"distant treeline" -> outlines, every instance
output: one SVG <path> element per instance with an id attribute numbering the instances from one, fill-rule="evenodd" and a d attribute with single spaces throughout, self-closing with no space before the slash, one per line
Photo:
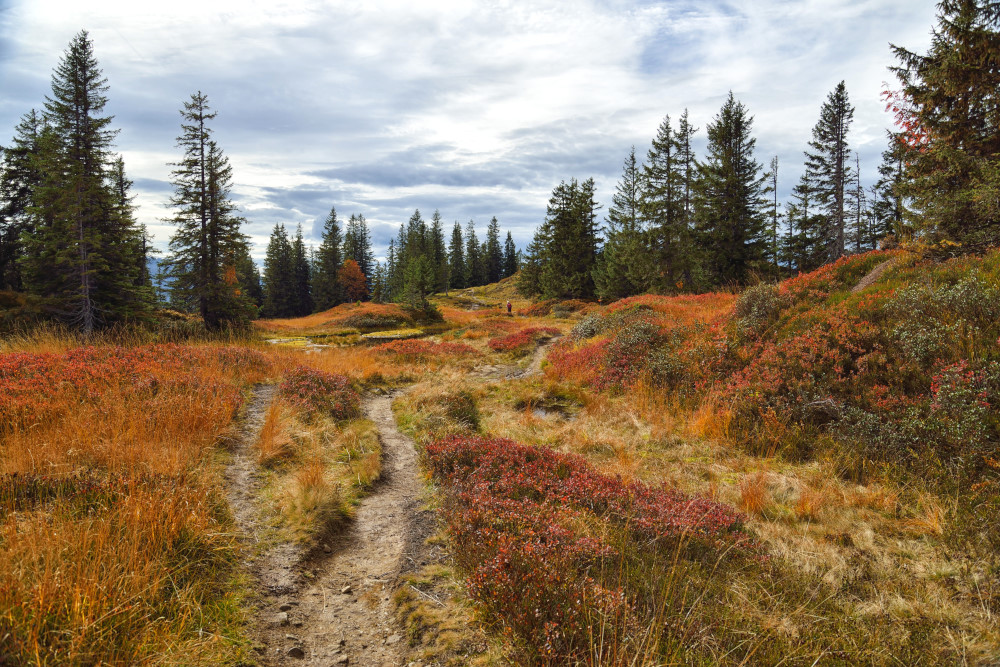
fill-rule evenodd
<path id="1" fill-rule="evenodd" d="M 805 154 L 805 168 L 788 204 L 777 201 L 778 163 L 775 157 L 767 169 L 756 159 L 752 116 L 732 93 L 706 128 L 707 153 L 699 159 L 692 148 L 693 127 L 685 110 L 676 126 L 665 117 L 642 163 L 631 150 L 602 226 L 593 180 L 562 182 L 553 191 L 545 219 L 521 258 L 508 232 L 502 245 L 496 218 L 490 222 L 484 243 L 477 241 L 474 224 L 455 225 L 447 249 L 439 213 L 427 225 L 417 210 L 392 243 L 385 264 L 374 262 L 365 218 L 353 215 L 341 235 L 334 210 L 327 219 L 322 244 L 313 254 L 279 224 L 272 235 L 262 283 L 231 195 L 232 169 L 208 126 L 216 115 L 200 90 L 183 104 L 177 147 L 181 153 L 171 172 L 170 222 L 175 225 L 158 290 L 148 268 L 151 251 L 149 233 L 135 220 L 132 189 L 122 158 L 111 150 L 117 132 L 105 112 L 107 87 L 85 30 L 76 35 L 52 75 L 52 92 L 41 109 L 24 114 L 0 160 L 0 291 L 30 297 L 37 310 L 87 332 L 125 320 L 146 318 L 158 304 L 198 313 L 210 329 L 245 320 L 260 312 L 273 316 L 303 314 L 361 297 L 425 305 L 428 293 L 492 282 L 520 270 L 519 289 L 530 296 L 616 298 L 642 292 L 696 291 L 781 277 L 875 247 L 883 239 L 929 243 L 950 252 L 974 252 L 1000 242 L 1000 40 L 1000 8 L 984 0 L 942 0 L 929 52 L 921 55 L 893 45 L 899 90 L 885 90 L 885 100 L 896 121 L 878 170 L 880 178 L 868 191 L 860 187 L 859 162 L 847 141 L 854 110 L 841 82 L 822 105 Z"/>
<path id="2" fill-rule="evenodd" d="M 263 285 L 260 295 L 261 314 L 266 317 L 293 317 L 326 310 L 341 303 L 372 299 L 379 302 L 396 301 L 417 308 L 426 308 L 428 294 L 492 283 L 512 275 L 518 270 L 519 254 L 509 231 L 501 245 L 499 221 L 494 216 L 488 225 L 485 242 L 478 242 L 474 221 L 469 220 L 463 237 L 462 227 L 456 220 L 447 246 L 440 212 L 435 211 L 429 226 L 417 209 L 407 223 L 400 226 L 398 237 L 390 241 L 385 263 L 376 262 L 373 254 L 367 223 L 363 215 L 352 215 L 342 230 L 334 207 L 324 222 L 322 241 L 318 249 L 307 249 L 299 226 L 294 239 L 290 239 L 283 224 L 276 225 L 271 235 L 265 260 Z"/>

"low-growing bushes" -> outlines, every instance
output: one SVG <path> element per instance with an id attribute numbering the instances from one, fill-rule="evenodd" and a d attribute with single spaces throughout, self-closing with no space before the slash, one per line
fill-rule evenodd
<path id="1" fill-rule="evenodd" d="M 497 627 L 520 642 L 526 664 L 635 664 L 636 659 L 668 656 L 687 629 L 683 614 L 691 612 L 691 600 L 670 588 L 679 568 L 705 584 L 706 574 L 725 560 L 760 559 L 758 547 L 741 529 L 742 515 L 729 506 L 663 489 L 654 489 L 597 473 L 579 457 L 521 445 L 508 440 L 473 437 L 455 437 L 430 443 L 425 450 L 429 468 L 448 495 L 443 512 L 454 542 L 456 562 L 468 573 L 468 591 Z M 651 636 L 636 632 L 658 619 Z"/>
<path id="2" fill-rule="evenodd" d="M 332 374 L 302 366 L 297 366 L 287 373 L 279 388 L 283 397 L 305 411 L 319 413 L 338 419 L 348 419 L 360 415 L 360 396 L 352 387 L 350 381 L 346 376 Z"/>
<path id="3" fill-rule="evenodd" d="M 539 340 L 561 334 L 558 329 L 551 327 L 528 327 L 507 335 L 494 337 L 488 343 L 489 347 L 496 352 L 526 353 Z"/>
<path id="4" fill-rule="evenodd" d="M 818 455 L 833 456 L 845 476 L 861 481 L 886 473 L 915 476 L 943 490 L 962 490 L 956 513 L 967 512 L 966 503 L 990 512 L 986 489 L 1000 488 L 1000 435 L 998 379 L 1000 323 L 1000 250 L 981 257 L 965 257 L 938 263 L 899 251 L 857 254 L 773 286 L 757 285 L 733 300 L 711 295 L 698 297 L 634 297 L 610 304 L 602 313 L 586 317 L 549 354 L 548 376 L 581 382 L 600 390 L 628 391 L 641 383 L 672 392 L 695 412 L 709 405 L 729 424 L 725 437 L 758 454 L 782 453 L 796 459 Z M 872 270 L 891 259 L 892 265 L 867 277 Z"/>

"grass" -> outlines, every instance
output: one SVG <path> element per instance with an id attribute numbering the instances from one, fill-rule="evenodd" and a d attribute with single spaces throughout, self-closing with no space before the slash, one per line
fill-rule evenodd
<path id="1" fill-rule="evenodd" d="M 487 382 L 453 373 L 418 385 L 400 405 L 400 420 L 424 445 L 443 437 L 483 434 L 583 456 L 601 472 L 710 498 L 747 511 L 746 525 L 770 556 L 767 567 L 723 570 L 729 586 L 721 604 L 699 606 L 712 637 L 692 633 L 662 659 L 665 663 L 709 660 L 722 663 L 833 660 L 882 664 L 951 664 L 996 659 L 1000 646 L 995 624 L 997 596 L 995 551 L 969 540 L 989 533 L 981 518 L 970 527 L 966 512 L 976 484 L 993 484 L 988 477 L 955 491 L 942 471 L 927 475 L 907 471 L 906 459 L 869 458 L 859 476 L 857 446 L 833 424 L 817 422 L 790 403 L 762 402 L 776 386 L 758 379 L 727 388 L 725 378 L 743 368 L 771 368 L 772 378 L 812 377 L 840 382 L 836 356 L 829 365 L 802 366 L 793 346 L 772 357 L 768 348 L 826 328 L 830 349 L 855 344 L 848 313 L 906 313 L 891 301 L 919 305 L 925 322 L 982 316 L 977 295 L 998 283 L 996 255 L 937 264 L 906 255 L 895 256 L 892 267 L 859 291 L 851 288 L 886 258 L 877 254 L 847 261 L 779 287 L 776 311 L 767 303 L 737 311 L 738 295 L 722 294 L 693 297 L 638 297 L 569 321 L 539 316 L 532 323 L 577 327 L 550 353 L 545 376 L 526 382 Z M 840 396 L 876 401 L 882 396 L 925 397 L 920 421 L 944 409 L 971 409 L 960 396 L 973 365 L 946 370 L 965 357 L 982 368 L 995 356 L 993 320 L 984 317 L 973 335 L 948 339 L 947 331 L 933 330 L 936 354 L 945 362 L 943 374 L 894 371 L 910 363 L 933 367 L 933 359 L 900 357 L 900 365 L 848 366 L 859 380 Z M 475 345 L 517 330 L 501 318 L 481 317 L 452 332 L 455 337 Z M 884 317 L 872 323 L 884 354 L 901 355 L 898 342 L 913 324 Z M 480 420 L 475 430 L 447 413 L 451 397 L 463 392 L 473 397 Z M 513 639 L 516 660 L 547 664 L 537 651 L 544 641 Z M 600 377 L 610 365 L 623 361 L 637 372 Z M 565 405 L 553 414 L 537 416 L 533 405 Z M 628 326 L 636 321 L 654 324 L 649 347 L 641 336 L 650 330 Z M 994 443 L 989 431 L 976 431 L 972 442 Z M 750 631 L 765 642 L 740 642 L 739 635 Z M 639 335 L 617 349 L 608 347 L 624 335 Z M 929 291 L 907 293 L 916 283 L 938 286 Z M 891 392 L 878 394 L 877 384 L 889 385 Z M 907 403 L 884 403 L 888 412 Z"/>
<path id="2" fill-rule="evenodd" d="M 75 341 L 45 335 L 34 353 L 26 341 L 16 341 L 1 360 L 3 438 L 0 442 L 0 540 L 5 556 L 0 567 L 0 652 L 14 664 L 130 663 L 167 661 L 233 660 L 248 651 L 242 632 L 241 590 L 232 583 L 238 578 L 236 544 L 220 492 L 215 454 L 228 437 L 241 401 L 241 387 L 264 378 L 272 366 L 258 351 L 219 346 L 74 347 Z"/>
<path id="3" fill-rule="evenodd" d="M 341 523 L 379 471 L 375 427 L 331 397 L 341 391 L 414 384 L 394 408 L 435 472 L 432 499 L 448 529 L 432 538 L 440 556 L 415 569 L 395 594 L 414 659 L 445 664 L 976 664 L 1000 658 L 997 514 L 997 317 L 998 253 L 938 263 L 913 252 L 857 256 L 774 286 L 762 285 L 741 295 L 641 296 L 610 304 L 519 302 L 515 318 L 499 312 L 510 284 L 442 297 L 436 302 L 447 321 L 428 337 L 368 347 L 266 347 L 248 341 L 167 346 L 101 343 L 93 352 L 79 352 L 79 342 L 52 330 L 4 339 L 0 503 L 6 513 L 0 523 L 0 635 L 12 631 L 12 662 L 235 662 L 249 658 L 240 599 L 245 586 L 220 488 L 219 466 L 247 388 L 254 383 L 343 375 L 314 402 L 291 390 L 273 403 L 257 446 L 280 536 L 311 543 Z M 741 517 L 736 531 L 755 545 L 748 551 L 690 530 L 672 539 L 652 538 L 636 497 L 693 498 Z M 399 312 L 350 304 L 298 322 L 265 322 L 264 329 L 287 337 L 336 335 Z M 515 364 L 521 335 L 530 351 L 548 326 L 564 334 L 551 348 L 542 375 L 506 381 L 488 370 Z M 477 462 L 460 475 L 435 463 L 445 442 L 453 459 Z M 489 452 L 531 457 L 491 468 L 480 459 Z M 887 258 L 894 263 L 875 278 L 855 287 Z M 41 387 L 54 392 L 52 401 L 37 401 Z M 608 498 L 633 498 L 617 507 Z"/>

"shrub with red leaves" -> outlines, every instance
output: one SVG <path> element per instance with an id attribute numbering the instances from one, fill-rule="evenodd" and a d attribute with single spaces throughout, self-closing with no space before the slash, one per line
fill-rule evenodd
<path id="1" fill-rule="evenodd" d="M 654 489 L 595 472 L 581 457 L 526 446 L 504 439 L 454 437 L 429 444 L 426 453 L 430 470 L 446 492 L 445 517 L 455 545 L 457 562 L 468 574 L 468 592 L 503 630 L 521 638 L 537 658 L 562 664 L 595 657 L 595 634 L 605 632 L 610 644 L 625 642 L 628 634 L 636 629 L 636 604 L 619 571 L 630 550 L 658 553 L 665 559 L 677 549 L 694 560 L 717 560 L 721 554 L 757 556 L 757 547 L 741 529 L 742 515 L 732 508 L 704 498 L 692 498 L 668 489 Z M 619 541 L 606 537 L 617 533 Z"/>
<path id="2" fill-rule="evenodd" d="M 297 366 L 287 373 L 279 388 L 284 397 L 308 412 L 324 414 L 337 419 L 349 419 L 360 415 L 360 396 L 352 387 L 347 376 L 332 374 L 302 366 Z"/>
<path id="3" fill-rule="evenodd" d="M 534 345 L 538 340 L 558 335 L 562 332 L 552 327 L 528 327 L 508 335 L 491 338 L 488 344 L 491 349 L 498 352 L 524 352 Z"/>

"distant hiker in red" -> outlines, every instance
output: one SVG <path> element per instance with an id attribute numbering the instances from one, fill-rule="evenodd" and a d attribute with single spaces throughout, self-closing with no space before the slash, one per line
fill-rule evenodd
<path id="1" fill-rule="evenodd" d="M 512 316 L 512 305 L 510 300 L 508 300 L 506 304 L 506 305 L 508 316 Z"/>

